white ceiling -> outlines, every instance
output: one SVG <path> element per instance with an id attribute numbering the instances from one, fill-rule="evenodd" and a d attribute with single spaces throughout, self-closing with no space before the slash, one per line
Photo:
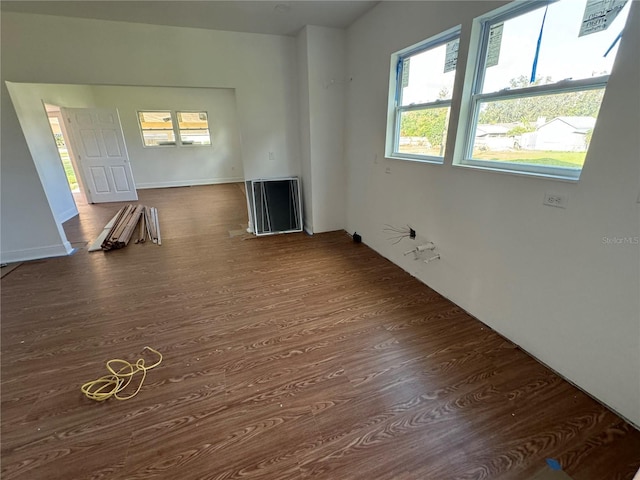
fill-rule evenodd
<path id="1" fill-rule="evenodd" d="M 355 20 L 378 3 L 377 1 L 308 1 L 304 0 L 288 1 L 206 1 L 178 0 L 165 1 L 155 0 L 112 1 L 98 0 L 66 1 L 11 1 L 1 0 L 0 5 L 1 10 L 5 11 L 87 18 L 151 24 L 282 35 L 295 35 L 304 25 L 314 25 L 339 28 L 346 28 Z"/>

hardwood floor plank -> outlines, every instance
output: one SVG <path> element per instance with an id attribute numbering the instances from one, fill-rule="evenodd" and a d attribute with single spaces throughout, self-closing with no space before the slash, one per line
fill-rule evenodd
<path id="1" fill-rule="evenodd" d="M 545 468 L 545 458 L 554 457 L 574 480 L 631 480 L 640 463 L 640 432 L 456 306 L 362 244 L 355 244 L 343 231 L 309 236 L 302 233 L 257 238 L 239 231 L 246 227 L 246 201 L 240 184 L 139 191 L 140 203 L 157 207 L 162 225 L 162 246 L 132 243 L 118 251 L 88 253 L 86 249 L 122 204 L 79 205 L 80 215 L 64 224 L 69 240 L 80 246 L 73 256 L 25 263 L 2 280 L 1 477 L 11 480 L 255 479 L 398 480 L 522 480 Z M 105 362 L 113 357 L 135 362 L 148 344 L 165 355 L 162 364 L 149 372 L 143 388 L 132 400 L 97 403 L 82 397 L 80 384 L 106 374 Z"/>
<path id="2" fill-rule="evenodd" d="M 218 479 L 245 478 L 294 478 L 298 472 L 297 452 L 306 448 L 305 443 L 314 439 L 317 435 L 313 418 L 308 408 L 284 408 L 275 403 L 246 409 L 236 406 L 208 414 L 192 414 L 159 424 L 165 429 L 159 429 L 157 424 L 134 434 L 129 462 L 144 467 L 127 472 L 126 479 L 168 478 L 172 476 L 187 479 L 205 478 Z M 157 446 L 157 437 L 161 433 L 163 439 L 162 446 Z M 279 439 L 287 439 L 287 445 L 279 445 Z M 247 462 L 246 451 L 251 452 L 251 459 Z"/>

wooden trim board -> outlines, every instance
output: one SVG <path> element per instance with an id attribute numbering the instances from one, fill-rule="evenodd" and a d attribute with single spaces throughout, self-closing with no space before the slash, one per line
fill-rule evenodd
<path id="1" fill-rule="evenodd" d="M 109 232 L 113 226 L 119 215 L 120 211 L 117 212 L 114 216 L 105 226 L 103 230 L 99 236 L 92 242 L 88 249 L 88 252 L 102 251 L 101 245 L 104 241 L 109 233 Z"/>

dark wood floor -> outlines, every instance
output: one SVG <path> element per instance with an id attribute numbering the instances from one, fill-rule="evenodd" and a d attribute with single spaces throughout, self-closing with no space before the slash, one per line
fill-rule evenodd
<path id="1" fill-rule="evenodd" d="M 2 479 L 127 479 L 402 479 L 527 479 L 545 468 L 545 459 L 555 457 L 573 480 L 631 479 L 640 465 L 640 433 L 457 307 L 363 245 L 354 244 L 344 232 L 308 236 L 301 234 L 256 238 L 239 232 L 246 224 L 246 202 L 238 184 L 140 191 L 141 202 L 159 208 L 163 245 L 132 245 L 120 251 L 87 253 L 86 248 L 119 207 L 115 205 L 81 206 L 81 217 L 66 224 L 69 239 L 81 248 L 74 256 L 26 263 L 2 279 Z M 150 373 L 140 393 L 130 401 L 95 403 L 81 396 L 79 385 L 106 373 L 104 363 L 111 358 L 137 359 L 147 344 L 163 352 L 165 361 Z"/>

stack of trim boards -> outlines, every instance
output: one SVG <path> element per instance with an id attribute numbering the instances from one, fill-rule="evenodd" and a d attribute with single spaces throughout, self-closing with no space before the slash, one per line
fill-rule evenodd
<path id="1" fill-rule="evenodd" d="M 101 250 L 106 251 L 123 248 L 128 245 L 134 235 L 137 226 L 139 225 L 139 230 L 134 243 L 144 243 L 147 238 L 157 245 L 161 245 L 161 239 L 157 208 L 148 206 L 129 204 L 121 208 L 118 212 L 105 227 L 102 233 L 93 243 L 89 248 L 89 252 Z"/>

